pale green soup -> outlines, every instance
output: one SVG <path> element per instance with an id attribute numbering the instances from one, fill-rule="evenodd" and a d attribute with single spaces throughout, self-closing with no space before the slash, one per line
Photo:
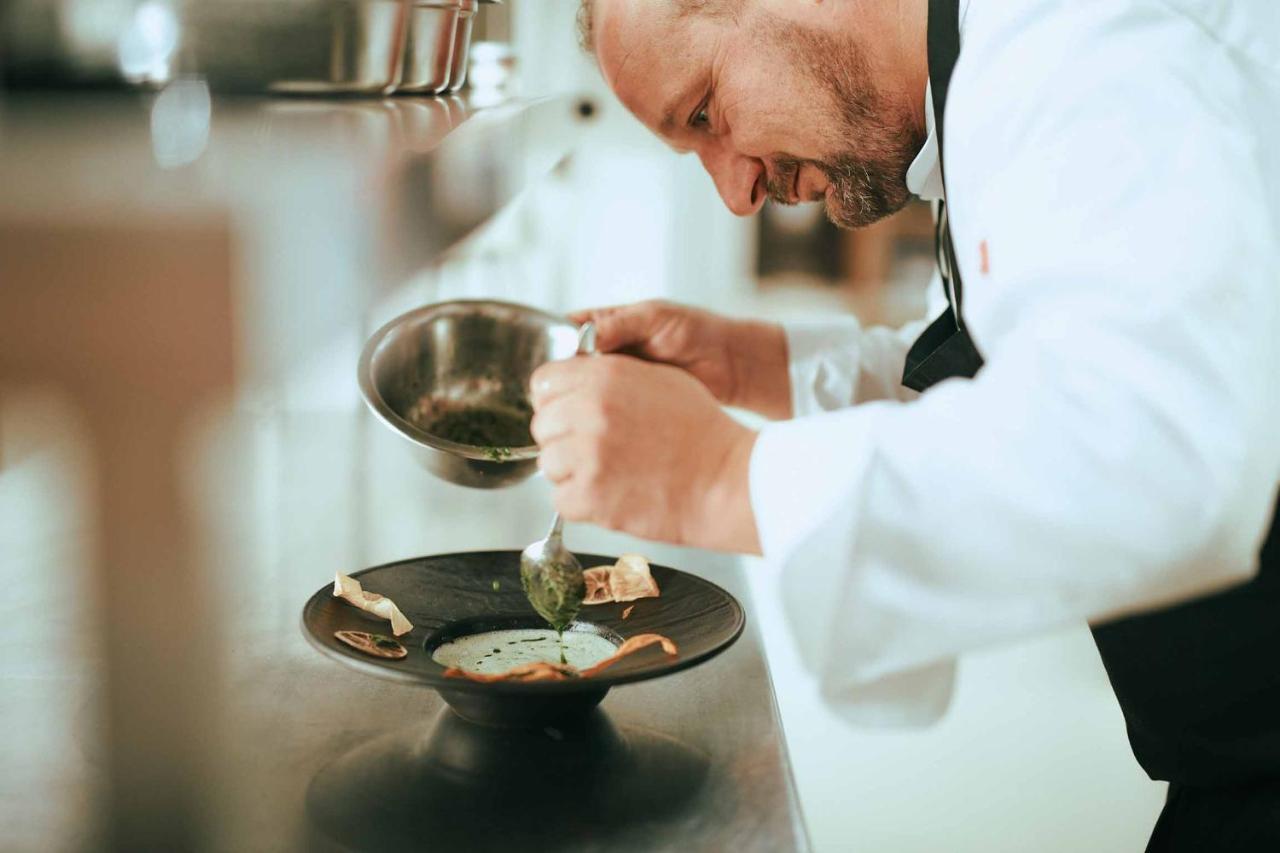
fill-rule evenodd
<path id="1" fill-rule="evenodd" d="M 513 629 L 479 633 L 461 637 L 438 647 L 432 654 L 433 659 L 442 666 L 459 668 L 473 673 L 494 674 L 505 672 L 519 665 L 536 662 L 561 663 L 562 650 L 556 631 L 549 629 Z M 566 631 L 563 635 L 563 661 L 578 669 L 585 669 L 614 654 L 618 650 L 611 641 L 596 634 L 578 631 Z"/>

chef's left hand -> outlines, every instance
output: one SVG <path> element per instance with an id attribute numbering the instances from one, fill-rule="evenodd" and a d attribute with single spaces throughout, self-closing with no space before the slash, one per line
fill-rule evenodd
<path id="1" fill-rule="evenodd" d="M 566 519 L 593 523 L 648 539 L 755 554 L 761 551 L 749 496 L 748 465 L 757 434 L 729 416 L 700 382 L 683 370 L 622 355 L 600 355 L 553 362 L 540 367 L 530 380 L 535 413 L 531 431 L 540 448 L 538 465 L 553 485 L 555 506 Z"/>

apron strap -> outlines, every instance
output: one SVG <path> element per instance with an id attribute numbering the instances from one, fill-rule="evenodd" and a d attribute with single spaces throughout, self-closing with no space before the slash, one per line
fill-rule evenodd
<path id="1" fill-rule="evenodd" d="M 946 180 L 944 153 L 945 113 L 950 81 L 960 53 L 959 24 L 959 0 L 929 0 L 927 51 L 939 164 L 945 193 Z M 947 213 L 945 199 L 938 206 L 936 244 L 939 257 L 939 268 L 949 304 L 955 317 L 955 324 L 959 330 L 964 328 L 961 310 L 963 287 Z"/>
<path id="2" fill-rule="evenodd" d="M 935 242 L 938 267 L 948 302 L 948 310 L 934 320 L 908 352 L 904 366 L 903 385 L 921 392 L 946 378 L 975 376 L 984 362 L 972 341 L 965 326 L 962 313 L 963 287 L 945 201 L 937 204 Z M 959 27 L 959 0 L 930 0 L 929 9 L 927 53 L 940 168 L 945 192 L 945 169 L 943 151 L 945 109 L 950 81 L 960 50 Z"/>
<path id="3" fill-rule="evenodd" d="M 944 129 L 944 116 L 950 81 L 960 53 L 959 26 L 959 0 L 930 0 L 928 18 L 927 55 L 940 163 L 942 159 Z"/>

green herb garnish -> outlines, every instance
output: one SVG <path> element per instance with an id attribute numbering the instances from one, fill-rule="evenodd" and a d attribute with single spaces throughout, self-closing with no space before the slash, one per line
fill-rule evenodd
<path id="1" fill-rule="evenodd" d="M 521 578 L 524 591 L 534 610 L 554 629 L 561 632 L 570 624 L 579 611 L 586 594 L 586 584 L 581 569 L 571 563 L 546 565 L 537 583 L 531 583 L 522 566 Z"/>
<path id="2" fill-rule="evenodd" d="M 442 412 L 426 425 L 419 424 L 428 432 L 438 437 L 461 444 L 482 448 L 488 456 L 496 461 L 502 461 L 510 456 L 512 447 L 524 447 L 534 444 L 530 431 L 531 415 L 526 406 L 519 407 L 519 411 L 478 406 Z"/>

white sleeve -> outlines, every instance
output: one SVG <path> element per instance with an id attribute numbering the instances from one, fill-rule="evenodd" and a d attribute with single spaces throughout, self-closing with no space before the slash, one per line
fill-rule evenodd
<path id="1" fill-rule="evenodd" d="M 967 650 L 1065 624 L 1100 619 L 1173 602 L 1250 576 L 1280 478 L 1280 382 L 1280 290 L 1274 277 L 1280 263 L 1265 175 L 1239 115 L 1224 124 L 1216 103 L 1135 69 L 1123 87 L 1103 78 L 1055 104 L 1056 122 L 1041 115 L 1010 131 L 1007 104 L 987 120 L 1010 145 L 1003 150 L 960 120 L 947 127 L 960 144 L 947 150 L 953 219 L 966 299 L 966 318 L 987 363 L 976 379 L 944 381 L 912 402 L 885 401 L 769 425 L 761 433 L 750 463 L 751 498 L 765 557 L 779 574 L 780 596 L 796 643 L 829 702 L 853 718 L 923 721 L 941 714 L 948 702 L 954 657 Z M 980 114 L 977 103 L 955 102 L 955 116 Z M 1161 91 L 1159 110 L 1138 107 L 1153 91 Z M 1184 86 L 1200 86 L 1200 76 L 1187 73 Z"/>
<path id="2" fill-rule="evenodd" d="M 928 320 L 914 321 L 896 329 L 880 326 L 864 327 L 852 316 L 827 319 L 783 322 L 787 341 L 794 418 L 875 400 L 894 399 L 903 401 L 915 398 L 916 393 L 901 384 L 907 350 L 926 327 Z M 929 294 L 938 298 L 930 303 L 930 319 L 942 310 L 937 301 L 943 299 L 940 279 L 935 275 L 929 286 Z"/>

